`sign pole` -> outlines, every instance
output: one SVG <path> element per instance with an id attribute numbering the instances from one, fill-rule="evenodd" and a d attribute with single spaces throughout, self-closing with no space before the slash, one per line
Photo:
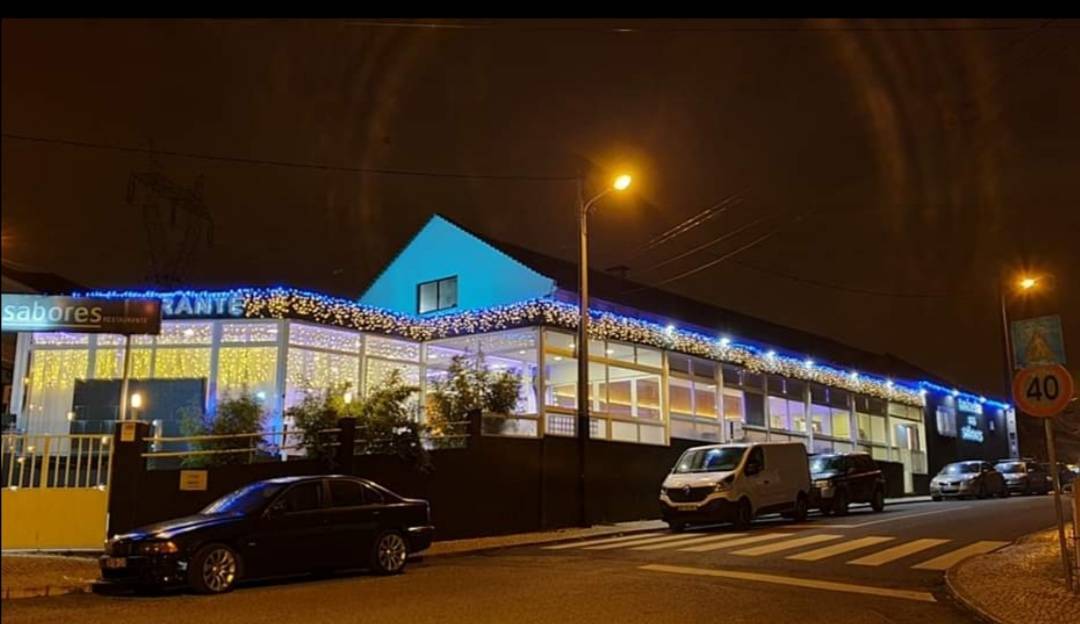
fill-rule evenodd
<path id="1" fill-rule="evenodd" d="M 131 364 L 131 334 L 126 334 L 125 339 L 123 373 L 121 385 L 119 413 L 119 420 L 122 421 L 126 420 Z"/>
<path id="2" fill-rule="evenodd" d="M 1059 542 L 1066 584 L 1069 589 L 1073 590 L 1072 568 L 1069 561 L 1061 496 L 1061 486 L 1054 442 L 1054 437 L 1051 419 L 1045 417 L 1044 422 L 1048 456 L 1054 488 L 1054 500 Z"/>

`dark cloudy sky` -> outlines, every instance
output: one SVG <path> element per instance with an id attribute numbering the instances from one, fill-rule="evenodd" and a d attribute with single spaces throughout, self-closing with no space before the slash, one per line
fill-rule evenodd
<path id="1" fill-rule="evenodd" d="M 396 175 L 343 171 L 369 169 L 503 176 L 565 177 L 587 163 L 595 172 L 631 166 L 636 174 L 635 196 L 603 203 L 592 221 L 594 263 L 601 268 L 628 264 L 632 280 L 661 283 L 744 247 L 739 254 L 662 287 L 876 351 L 891 352 L 972 387 L 995 393 L 1001 388 L 1000 324 L 995 286 L 1003 266 L 1055 275 L 1043 305 L 1063 315 L 1074 365 L 1080 358 L 1080 21 L 639 21 L 449 22 L 438 28 L 346 21 L 3 21 L 3 259 L 94 286 L 145 285 L 152 266 L 143 211 L 125 201 L 130 175 L 153 168 L 147 154 L 70 144 L 121 146 L 280 164 L 159 155 L 160 171 L 183 185 L 205 176 L 205 202 L 214 218 L 213 245 L 198 244 L 183 271 L 190 285 L 285 284 L 355 297 L 417 228 L 436 210 L 487 235 L 570 259 L 575 254 L 574 187 L 566 182 Z M 724 213 L 644 254 L 638 252 L 650 239 L 732 195 L 740 200 Z M 655 264 L 726 234 L 730 237 L 658 269 Z M 155 245 L 168 250 L 177 240 L 158 237 Z"/>

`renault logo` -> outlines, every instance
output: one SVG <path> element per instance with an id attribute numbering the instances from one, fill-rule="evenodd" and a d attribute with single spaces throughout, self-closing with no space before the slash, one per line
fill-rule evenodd
<path id="1" fill-rule="evenodd" d="M 689 484 L 685 484 L 682 489 L 684 495 L 689 495 L 691 491 L 691 488 Z"/>

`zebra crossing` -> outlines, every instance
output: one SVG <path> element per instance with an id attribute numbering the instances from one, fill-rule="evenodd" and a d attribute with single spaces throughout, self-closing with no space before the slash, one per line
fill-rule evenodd
<path id="1" fill-rule="evenodd" d="M 565 543 L 542 547 L 548 550 L 664 552 L 693 553 L 717 553 L 734 557 L 752 557 L 779 556 L 791 561 L 813 563 L 842 561 L 848 565 L 874 568 L 890 565 L 903 565 L 915 570 L 943 571 L 969 557 L 990 552 L 1008 544 L 1004 541 L 982 540 L 966 543 L 944 538 L 900 538 L 888 535 L 849 537 L 839 533 L 796 533 L 776 531 L 750 533 L 738 532 L 711 534 L 675 534 L 656 532 Z M 932 551 L 937 554 L 925 558 Z"/>

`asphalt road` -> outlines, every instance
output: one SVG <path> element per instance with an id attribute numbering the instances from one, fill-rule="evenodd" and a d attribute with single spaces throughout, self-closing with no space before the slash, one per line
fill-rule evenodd
<path id="1" fill-rule="evenodd" d="M 557 545 L 512 548 L 479 554 L 434 558 L 413 562 L 403 576 L 383 577 L 355 574 L 317 580 L 280 581 L 243 587 L 227 595 L 210 597 L 181 594 L 151 597 L 79 595 L 10 601 L 3 607 L 3 623 L 46 622 L 117 623 L 363 622 L 454 623 L 678 622 L 721 621 L 731 623 L 789 622 L 841 624 L 975 622 L 950 602 L 943 589 L 943 570 L 966 554 L 998 548 L 1023 534 L 1048 527 L 1054 522 L 1051 497 L 895 505 L 879 515 L 856 507 L 848 517 L 814 518 L 800 525 L 778 520 L 762 520 L 744 533 L 721 526 L 674 535 L 665 532 L 604 542 L 589 540 Z"/>

